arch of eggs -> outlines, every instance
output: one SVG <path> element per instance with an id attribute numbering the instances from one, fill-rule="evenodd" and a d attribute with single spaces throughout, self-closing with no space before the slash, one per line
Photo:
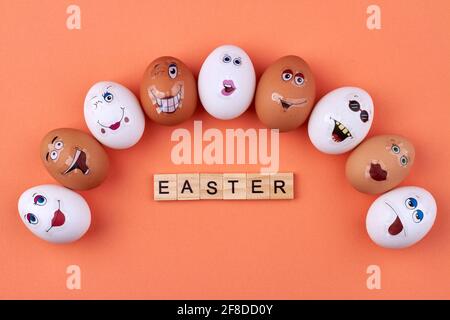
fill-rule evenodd
<path id="1" fill-rule="evenodd" d="M 287 131 L 293 130 L 303 124 L 309 116 L 308 135 L 313 145 L 322 152 L 330 154 L 341 154 L 354 149 L 346 162 L 346 175 L 350 183 L 359 191 L 371 194 L 382 194 L 369 208 L 366 220 L 367 231 L 371 239 L 380 246 L 391 248 L 401 248 L 409 246 L 421 240 L 431 228 L 436 216 L 436 204 L 432 195 L 425 189 L 411 186 L 395 188 L 408 174 L 415 158 L 415 151 L 412 143 L 404 137 L 395 135 L 382 135 L 373 137 L 363 142 L 371 126 L 374 115 L 374 107 L 370 95 L 362 89 L 354 87 L 344 87 L 333 90 L 324 96 L 314 105 L 315 95 L 315 80 L 307 63 L 298 56 L 286 56 L 277 60 L 265 70 L 256 87 L 255 72 L 251 60 L 244 50 L 235 46 L 227 45 L 216 48 L 204 61 L 198 77 L 198 86 L 192 73 L 182 61 L 172 57 L 161 57 L 152 62 L 145 71 L 140 90 L 140 102 L 129 89 L 115 82 L 98 82 L 91 87 L 86 96 L 84 104 L 84 115 L 88 127 L 95 139 L 80 130 L 63 128 L 51 131 L 43 138 L 40 150 L 43 163 L 50 174 L 62 185 L 39 185 L 26 190 L 20 197 L 18 204 L 20 218 L 34 235 L 50 242 L 63 243 L 77 240 L 88 230 L 91 218 L 89 206 L 81 196 L 72 190 L 85 190 L 98 186 L 106 178 L 108 169 L 108 158 L 101 144 L 111 148 L 124 149 L 135 145 L 143 135 L 145 122 L 143 109 L 151 120 L 164 125 L 176 125 L 191 117 L 197 105 L 197 95 L 208 113 L 215 118 L 226 120 L 236 118 L 246 111 L 254 98 L 257 116 L 266 127 Z"/>

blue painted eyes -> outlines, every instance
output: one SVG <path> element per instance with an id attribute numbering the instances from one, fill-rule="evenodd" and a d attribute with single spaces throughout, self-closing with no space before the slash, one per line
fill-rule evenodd
<path id="1" fill-rule="evenodd" d="M 422 221 L 424 217 L 424 215 L 423 211 L 419 209 L 420 210 L 415 210 L 413 213 L 413 221 L 416 223 L 418 223 Z"/>
<path id="2" fill-rule="evenodd" d="M 35 205 L 44 206 L 46 204 L 47 200 L 44 196 L 40 195 L 36 195 L 33 200 L 33 201 Z"/>
<path id="3" fill-rule="evenodd" d="M 27 218 L 28 223 L 32 224 L 34 225 L 38 223 L 38 219 L 35 215 L 31 213 L 27 213 L 25 216 L 26 220 Z"/>
<path id="4" fill-rule="evenodd" d="M 405 201 L 405 205 L 408 209 L 412 210 L 416 208 L 418 204 L 418 202 L 415 198 L 411 197 L 409 198 Z"/>
<path id="5" fill-rule="evenodd" d="M 110 103 L 112 102 L 114 98 L 113 94 L 109 92 L 105 92 L 102 96 L 103 96 L 103 98 L 106 102 Z"/>

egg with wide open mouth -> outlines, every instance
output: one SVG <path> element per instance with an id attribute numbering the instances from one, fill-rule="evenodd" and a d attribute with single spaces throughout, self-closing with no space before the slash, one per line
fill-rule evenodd
<path id="1" fill-rule="evenodd" d="M 374 107 L 372 99 L 366 91 L 360 88 L 354 87 L 343 87 L 334 90 L 322 97 L 315 106 L 311 114 L 308 124 L 308 134 L 311 142 L 319 151 L 330 154 L 340 154 L 351 150 L 357 146 L 367 135 L 372 125 L 374 114 Z"/>
<path id="2" fill-rule="evenodd" d="M 67 188 L 78 190 L 84 190 L 93 188 L 99 185 L 106 179 L 109 166 L 108 156 L 102 146 L 95 139 L 85 132 L 76 129 L 64 128 L 60 128 L 51 131 L 45 135 L 41 142 L 40 153 L 41 159 L 45 167 L 52 177 Z"/>
<path id="3" fill-rule="evenodd" d="M 411 246 L 420 241 L 430 230 L 435 222 L 437 211 L 436 201 L 430 192 L 422 188 L 413 186 L 407 186 L 394 189 L 378 197 L 369 208 L 366 219 L 366 228 L 369 236 L 377 245 L 388 248 L 403 248 Z"/>

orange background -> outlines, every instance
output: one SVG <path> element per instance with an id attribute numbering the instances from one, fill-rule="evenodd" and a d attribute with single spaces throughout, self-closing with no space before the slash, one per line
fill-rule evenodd
<path id="1" fill-rule="evenodd" d="M 68 1 L 8 1 L 0 0 L 0 65 L 1 133 L 0 298 L 405 298 L 450 298 L 450 229 L 448 193 L 450 176 L 449 164 L 450 82 L 450 1 L 444 1 L 235 1 L 74 1 L 81 9 L 81 30 L 67 30 L 66 23 Z M 408 249 L 397 251 L 380 248 L 371 242 L 365 231 L 365 213 L 375 197 L 358 193 L 344 179 L 344 164 L 348 155 L 330 156 L 317 152 L 309 141 L 305 126 L 293 132 L 281 134 L 280 171 L 295 171 L 296 200 L 290 201 L 209 201 L 158 203 L 152 200 L 152 174 L 163 172 L 257 172 L 261 166 L 174 166 L 170 158 L 172 129 L 148 122 L 144 136 L 136 147 L 126 151 L 107 150 L 111 160 L 110 176 L 103 185 L 93 190 L 81 193 L 90 204 L 93 214 L 91 229 L 80 241 L 67 245 L 52 245 L 33 236 L 17 217 L 17 199 L 25 189 L 35 185 L 54 182 L 41 164 L 39 157 L 39 141 L 46 132 L 57 127 L 72 127 L 87 130 L 83 116 L 83 100 L 89 87 L 99 80 L 112 80 L 126 85 L 136 93 L 145 67 L 157 56 L 172 55 L 183 60 L 197 75 L 203 60 L 214 47 L 227 43 L 235 44 L 245 49 L 253 60 L 258 77 L 272 61 L 283 55 L 295 53 L 309 62 L 316 77 L 319 97 L 338 86 L 353 85 L 365 88 L 373 97 L 376 110 L 370 136 L 383 133 L 397 133 L 409 137 L 417 148 L 417 157 L 412 172 L 402 185 L 418 185 L 431 190 L 438 203 L 438 218 L 430 234 L 420 243 Z M 203 120 L 203 128 L 262 128 L 252 107 L 240 118 L 230 121 L 219 121 L 209 116 L 200 106 L 194 117 L 178 127 L 192 128 L 193 120 Z M 382 30 L 371 31 L 366 28 L 366 7 L 374 2 L 382 10 Z M 82 290 L 66 289 L 66 267 L 71 264 L 80 265 L 82 273 Z M 373 263 L 381 267 L 382 290 L 368 290 L 366 268 Z"/>

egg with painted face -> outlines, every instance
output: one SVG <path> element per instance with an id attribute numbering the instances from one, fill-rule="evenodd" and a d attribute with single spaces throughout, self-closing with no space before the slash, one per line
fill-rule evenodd
<path id="1" fill-rule="evenodd" d="M 84 115 L 87 126 L 96 139 L 106 146 L 116 149 L 125 149 L 134 145 L 139 141 L 143 134 L 145 126 L 145 119 L 138 100 L 132 92 L 121 84 L 109 81 L 103 81 L 95 84 L 90 88 L 85 98 L 84 105 Z"/>
<path id="2" fill-rule="evenodd" d="M 322 152 L 329 154 L 339 154 L 344 153 L 354 148 L 365 138 L 369 131 L 374 117 L 374 107 L 372 99 L 366 91 L 360 88 L 354 87 L 341 87 L 330 92 L 320 99 L 312 111 L 308 124 L 308 135 L 313 145 Z"/>
<path id="3" fill-rule="evenodd" d="M 255 99 L 255 107 L 258 118 L 268 127 L 282 131 L 289 131 L 298 127 L 303 124 L 309 115 L 314 104 L 315 94 L 315 81 L 313 75 L 309 66 L 302 58 L 292 55 L 280 58 L 265 70 L 259 81 L 256 92 Z"/>
<path id="4" fill-rule="evenodd" d="M 346 176 L 351 185 L 360 192 L 375 194 L 383 193 L 395 187 L 403 181 L 408 175 L 414 162 L 415 156 L 415 149 L 412 143 L 407 139 L 401 136 L 395 135 L 380 135 L 371 138 L 363 142 L 354 150 L 348 158 L 346 164 Z"/>
<path id="5" fill-rule="evenodd" d="M 418 242 L 429 232 L 433 225 L 436 217 L 437 211 L 436 201 L 430 192 L 422 188 L 418 187 L 409 186 L 395 189 L 384 194 L 375 200 L 369 209 L 366 219 L 366 228 L 370 237 L 377 245 L 388 248 L 403 248 L 408 247 Z"/>
<path id="6" fill-rule="evenodd" d="M 183 122 L 192 116 L 195 111 L 197 104 L 197 88 L 194 76 L 188 67 L 181 60 L 169 56 L 165 56 L 157 59 L 150 63 L 145 72 L 140 87 L 140 95 L 144 110 L 148 117 L 157 123 L 164 125 L 175 125 Z"/>
<path id="7" fill-rule="evenodd" d="M 230 45 L 225 45 L 217 48 L 211 52 L 204 62 L 199 73 L 198 84 L 199 95 L 202 105 L 209 114 L 218 119 L 226 120 L 236 118 L 246 111 L 252 102 L 255 90 L 256 79 L 254 67 L 250 58 L 245 51 L 236 46 Z"/>
<path id="8" fill-rule="evenodd" d="M 56 185 L 39 185 L 26 190 L 19 198 L 18 205 L 19 217 L 28 229 L 36 236 L 46 241 L 53 243 L 66 243 L 75 241 L 82 237 L 89 228 L 91 220 L 91 214 L 89 206 L 82 196 L 75 192 L 63 187 Z"/>
<path id="9" fill-rule="evenodd" d="M 102 146 L 92 137 L 86 133 L 76 129 L 62 128 L 53 130 L 46 134 L 41 142 L 40 151 L 41 159 L 45 167 L 52 177 L 67 188 L 79 190 L 84 190 L 93 188 L 101 184 L 107 176 L 109 164 L 108 156 Z"/>

